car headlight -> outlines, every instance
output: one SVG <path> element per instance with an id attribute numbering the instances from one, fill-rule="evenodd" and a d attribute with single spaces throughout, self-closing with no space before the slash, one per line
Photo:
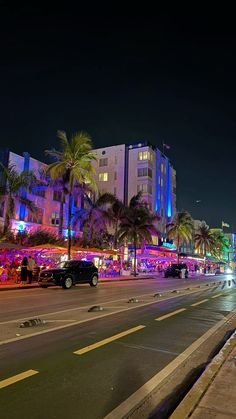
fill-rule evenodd
<path id="1" fill-rule="evenodd" d="M 226 273 L 232 273 L 233 272 L 231 268 L 227 268 L 226 271 Z"/>

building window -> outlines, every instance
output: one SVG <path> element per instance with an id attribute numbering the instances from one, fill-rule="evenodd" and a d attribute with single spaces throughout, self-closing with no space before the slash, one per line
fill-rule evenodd
<path id="1" fill-rule="evenodd" d="M 117 178 L 117 172 L 115 170 L 114 175 L 114 179 L 116 182 Z"/>
<path id="2" fill-rule="evenodd" d="M 108 158 L 103 158 L 99 159 L 99 167 L 109 166 L 108 165 Z"/>
<path id="3" fill-rule="evenodd" d="M 105 155 L 106 153 L 106 151 L 104 149 L 102 152 L 102 155 Z"/>
<path id="4" fill-rule="evenodd" d="M 57 190 L 54 190 L 53 193 L 53 200 L 58 201 L 62 202 L 61 201 L 62 197 L 62 192 Z"/>
<path id="5" fill-rule="evenodd" d="M 32 213 L 29 210 L 28 215 L 28 222 L 40 224 L 44 223 L 43 222 L 43 209 L 39 208 L 37 208 L 37 212 L 36 214 Z"/>
<path id="6" fill-rule="evenodd" d="M 149 151 L 141 151 L 143 152 L 139 152 L 138 155 L 138 160 L 140 161 L 147 160 L 152 161 L 153 159 L 153 154 Z"/>
<path id="7" fill-rule="evenodd" d="M 51 223 L 52 225 L 57 226 L 59 225 L 59 212 L 53 212 L 51 218 Z"/>
<path id="8" fill-rule="evenodd" d="M 118 160 L 116 154 L 115 157 L 115 164 L 117 164 Z"/>
<path id="9" fill-rule="evenodd" d="M 137 192 L 140 192 L 152 194 L 152 185 L 148 183 L 144 183 L 146 184 L 141 184 L 137 185 Z"/>
<path id="10" fill-rule="evenodd" d="M 32 194 L 36 195 L 37 196 L 45 198 L 45 185 L 39 182 L 38 182 L 32 186 Z"/>
<path id="11" fill-rule="evenodd" d="M 161 164 L 161 171 L 163 174 L 164 170 L 164 166 L 162 162 Z"/>
<path id="12" fill-rule="evenodd" d="M 106 172 L 102 173 L 99 173 L 99 181 L 108 181 L 108 173 Z"/>
<path id="13" fill-rule="evenodd" d="M 0 217 L 4 217 L 4 201 L 0 203 Z"/>
<path id="14" fill-rule="evenodd" d="M 163 178 L 161 178 L 161 187 L 163 187 Z"/>
<path id="15" fill-rule="evenodd" d="M 114 187 L 114 195 L 116 196 L 117 189 L 118 188 Z"/>
<path id="16" fill-rule="evenodd" d="M 151 178 L 152 178 L 152 170 L 149 168 L 138 168 L 138 177 L 142 177 L 147 176 Z"/>

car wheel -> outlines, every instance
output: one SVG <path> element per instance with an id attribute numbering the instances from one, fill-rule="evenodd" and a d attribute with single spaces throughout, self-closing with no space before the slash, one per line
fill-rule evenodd
<path id="1" fill-rule="evenodd" d="M 95 275 L 94 274 L 90 282 L 90 286 L 95 287 L 97 286 L 98 281 L 98 277 Z"/>
<path id="2" fill-rule="evenodd" d="M 71 277 L 66 277 L 63 284 L 63 288 L 66 289 L 70 289 L 72 287 L 73 283 L 73 281 Z"/>

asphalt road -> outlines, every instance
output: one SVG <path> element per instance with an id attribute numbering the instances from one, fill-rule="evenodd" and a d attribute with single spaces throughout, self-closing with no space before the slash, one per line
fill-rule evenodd
<path id="1" fill-rule="evenodd" d="M 179 296 L 139 307 L 62 329 L 6 344 L 0 345 L 0 419 L 37 419 L 41 418 L 94 419 L 105 417 L 127 399 L 154 376 L 181 357 L 186 349 L 228 316 L 236 307 L 236 278 L 228 286 L 228 282 L 212 287 L 202 288 L 197 292 Z M 79 305 L 96 304 L 105 301 L 116 301 L 120 299 L 160 291 L 161 287 L 180 286 L 186 287 L 186 282 L 177 280 L 159 281 L 155 279 L 142 281 L 111 284 L 101 284 L 96 290 L 85 286 L 77 287 L 69 291 L 58 289 L 13 291 L 0 293 L 1 321 L 16 319 L 37 313 L 45 313 L 75 308 Z"/>

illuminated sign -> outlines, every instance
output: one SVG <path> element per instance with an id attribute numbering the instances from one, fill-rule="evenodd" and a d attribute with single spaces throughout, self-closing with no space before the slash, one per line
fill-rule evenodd
<path id="1" fill-rule="evenodd" d="M 175 245 L 171 243 L 165 242 L 163 242 L 162 246 L 167 248 L 174 249 L 175 249 Z"/>

